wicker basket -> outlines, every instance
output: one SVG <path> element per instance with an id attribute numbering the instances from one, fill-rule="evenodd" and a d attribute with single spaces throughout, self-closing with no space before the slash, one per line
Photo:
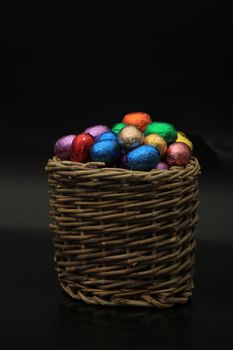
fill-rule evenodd
<path id="1" fill-rule="evenodd" d="M 52 221 L 50 226 L 55 234 L 54 240 L 56 269 L 61 287 L 73 298 L 81 300 L 88 304 L 148 306 L 162 308 L 167 308 L 177 304 L 186 303 L 192 294 L 193 284 L 193 270 L 196 243 L 195 230 L 198 219 L 197 211 L 198 205 L 198 176 L 200 172 L 200 167 L 197 159 L 193 156 L 186 167 L 173 167 L 167 171 L 152 170 L 148 172 L 134 171 L 118 168 L 105 168 L 103 163 L 96 163 L 92 162 L 84 164 L 61 160 L 55 157 L 48 161 L 46 168 L 50 190 L 51 217 Z"/>

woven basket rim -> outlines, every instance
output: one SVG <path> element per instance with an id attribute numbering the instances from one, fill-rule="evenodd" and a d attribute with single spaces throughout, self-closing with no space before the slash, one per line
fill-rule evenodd
<path id="1" fill-rule="evenodd" d="M 121 168 L 111 167 L 105 167 L 105 163 L 101 162 L 92 162 L 82 163 L 66 160 L 62 160 L 56 156 L 50 159 L 49 159 L 45 169 L 47 172 L 56 171 L 60 172 L 64 175 L 73 175 L 73 176 L 81 174 L 97 174 L 101 176 L 119 176 L 134 177 L 142 179 L 154 178 L 158 179 L 162 177 L 167 177 L 169 178 L 187 175 L 200 175 L 200 165 L 198 160 L 196 157 L 192 156 L 189 162 L 186 166 L 172 166 L 167 170 L 163 170 L 153 169 L 149 171 L 138 171 Z"/>

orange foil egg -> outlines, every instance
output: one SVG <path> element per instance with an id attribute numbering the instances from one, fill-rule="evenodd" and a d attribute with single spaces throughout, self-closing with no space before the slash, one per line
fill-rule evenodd
<path id="1" fill-rule="evenodd" d="M 136 127 L 142 132 L 146 129 L 147 125 L 151 123 L 152 122 L 151 118 L 147 113 L 141 112 L 134 112 L 125 115 L 122 120 L 122 122 L 128 125 L 132 125 Z"/>
<path id="2" fill-rule="evenodd" d="M 93 145 L 95 141 L 93 137 L 89 134 L 87 133 L 83 133 L 78 135 L 74 138 L 74 139 L 72 143 L 71 150 L 71 159 L 72 161 L 81 162 L 85 162 L 88 160 L 90 153 L 91 146 Z"/>

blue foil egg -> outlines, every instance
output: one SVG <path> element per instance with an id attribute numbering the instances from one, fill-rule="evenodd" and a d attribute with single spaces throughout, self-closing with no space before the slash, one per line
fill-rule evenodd
<path id="1" fill-rule="evenodd" d="M 97 136 L 96 142 L 102 141 L 104 140 L 108 140 L 117 141 L 118 138 L 116 134 L 110 131 L 109 132 L 105 132 L 98 137 Z"/>
<path id="2" fill-rule="evenodd" d="M 115 163 L 115 162 L 119 160 L 121 153 L 119 144 L 117 141 L 109 140 L 100 140 L 102 141 L 97 141 L 92 147 L 90 153 L 92 161 L 101 162 L 105 162 L 107 165 L 111 165 Z"/>
<path id="3" fill-rule="evenodd" d="M 127 165 L 128 169 L 133 170 L 145 171 L 150 170 L 156 167 L 160 160 L 160 154 L 157 148 L 150 145 L 143 145 L 129 152 L 127 156 Z"/>

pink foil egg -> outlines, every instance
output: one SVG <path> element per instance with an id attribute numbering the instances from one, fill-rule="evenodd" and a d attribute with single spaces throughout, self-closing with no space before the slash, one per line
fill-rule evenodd
<path id="1" fill-rule="evenodd" d="M 165 157 L 166 162 L 171 166 L 173 165 L 182 166 L 186 165 L 189 161 L 191 157 L 192 153 L 191 149 L 185 143 L 179 142 L 175 142 L 168 146 Z"/>

